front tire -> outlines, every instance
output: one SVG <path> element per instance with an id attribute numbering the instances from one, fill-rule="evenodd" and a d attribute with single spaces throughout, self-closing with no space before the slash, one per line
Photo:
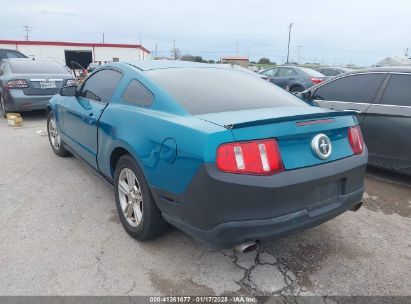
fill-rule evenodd
<path id="1" fill-rule="evenodd" d="M 127 233 L 137 240 L 142 241 L 152 239 L 164 233 L 167 229 L 168 225 L 162 217 L 161 213 L 156 204 L 143 174 L 135 160 L 129 155 L 124 155 L 119 160 L 115 169 L 114 180 L 115 199 L 118 213 L 120 217 L 123 226 Z"/>
<path id="2" fill-rule="evenodd" d="M 51 110 L 48 114 L 47 119 L 47 128 L 49 141 L 52 149 L 58 156 L 63 157 L 69 156 L 70 154 L 64 147 L 61 139 L 60 132 L 57 125 L 54 115 L 52 111 Z"/>

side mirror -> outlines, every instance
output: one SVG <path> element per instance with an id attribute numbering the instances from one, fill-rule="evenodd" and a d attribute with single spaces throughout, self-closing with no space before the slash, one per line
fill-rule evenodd
<path id="1" fill-rule="evenodd" d="M 61 96 L 76 96 L 77 94 L 77 86 L 66 86 L 61 88 L 60 93 Z"/>

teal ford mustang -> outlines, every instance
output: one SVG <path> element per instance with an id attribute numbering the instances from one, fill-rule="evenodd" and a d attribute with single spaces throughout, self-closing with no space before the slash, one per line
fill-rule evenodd
<path id="1" fill-rule="evenodd" d="M 355 210 L 360 206 L 364 189 L 364 173 L 367 161 L 367 151 L 354 113 L 333 111 L 310 106 L 291 94 L 251 74 L 229 66 L 170 61 L 143 61 L 107 64 L 96 70 L 78 87 L 72 86 L 65 87 L 49 101 L 47 126 L 51 147 L 58 156 L 73 154 L 89 165 L 113 185 L 118 212 L 125 230 L 138 240 L 150 239 L 164 232 L 169 224 L 219 247 L 227 247 L 248 244 L 252 247 L 257 243 L 317 225 L 348 210 Z"/>

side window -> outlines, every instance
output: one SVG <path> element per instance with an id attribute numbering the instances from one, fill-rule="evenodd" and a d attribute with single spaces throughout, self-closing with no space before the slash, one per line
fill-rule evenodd
<path id="1" fill-rule="evenodd" d="M 403 106 L 411 106 L 411 96 L 409 92 L 409 88 L 411 87 L 411 75 L 400 75 L 392 74 L 383 96 L 381 100 L 381 104 L 385 104 Z"/>
<path id="2" fill-rule="evenodd" d="M 89 78 L 86 81 L 81 91 L 81 96 L 92 100 L 106 102 L 106 103 L 110 102 L 113 93 L 118 84 L 122 78 L 122 74 L 120 72 L 113 70 L 105 69 L 97 72 Z"/>
<path id="3" fill-rule="evenodd" d="M 262 72 L 261 74 L 268 77 L 274 77 L 278 69 L 276 68 L 272 68 L 274 69 L 270 69 Z"/>
<path id="4" fill-rule="evenodd" d="M 24 56 L 23 56 L 19 53 L 11 51 L 6 51 L 6 57 L 9 58 L 24 58 Z"/>
<path id="5" fill-rule="evenodd" d="M 375 74 L 366 74 L 352 75 L 340 78 L 326 84 L 318 88 L 313 95 L 313 99 L 333 101 L 358 102 L 359 103 L 370 103 L 374 97 L 386 75 L 385 73 L 377 73 Z"/>
<path id="6" fill-rule="evenodd" d="M 1 63 L 0 61 L 0 71 L 3 71 L 4 73 L 5 63 L 3 60 Z"/>
<path id="7" fill-rule="evenodd" d="M 128 85 L 123 94 L 122 98 L 125 102 L 136 105 L 141 106 L 147 107 L 151 105 L 154 99 L 154 95 L 143 85 L 138 81 L 136 80 L 132 80 Z"/>
<path id="8" fill-rule="evenodd" d="M 279 71 L 278 71 L 276 76 L 279 77 L 289 77 L 295 75 L 296 73 L 293 69 L 289 68 L 280 68 Z"/>

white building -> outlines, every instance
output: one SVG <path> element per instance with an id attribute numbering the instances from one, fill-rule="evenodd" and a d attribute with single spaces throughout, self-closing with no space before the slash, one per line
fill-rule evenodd
<path id="1" fill-rule="evenodd" d="M 70 61 L 76 61 L 84 67 L 87 67 L 89 63 L 102 61 L 103 62 L 110 62 L 140 60 L 148 59 L 150 52 L 141 45 L 135 44 L 89 43 L 63 42 L 33 41 L 0 40 L 0 48 L 17 50 L 30 57 L 56 60 L 64 65 L 70 66 Z"/>

